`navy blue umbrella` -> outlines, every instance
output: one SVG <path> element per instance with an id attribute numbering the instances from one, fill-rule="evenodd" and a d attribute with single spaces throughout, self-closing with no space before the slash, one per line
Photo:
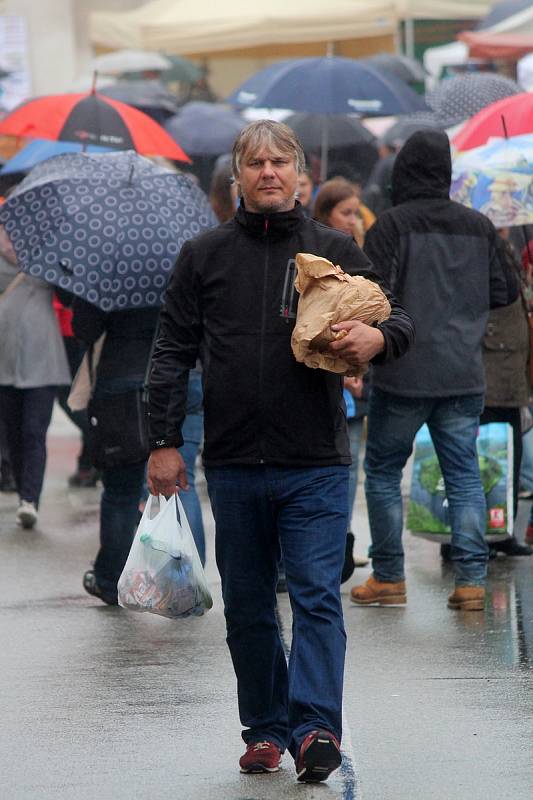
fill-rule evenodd
<path id="1" fill-rule="evenodd" d="M 217 223 L 206 196 L 189 177 L 159 167 L 131 150 L 101 154 L 67 154 L 48 159 L 35 167 L 0 209 L 0 220 L 13 245 L 19 265 L 23 271 L 74 294 L 106 311 L 160 306 L 168 279 L 183 243 Z"/>
<path id="2" fill-rule="evenodd" d="M 325 114 L 347 113 L 357 113 L 364 116 L 384 116 L 410 113 L 427 108 L 423 99 L 404 82 L 394 75 L 380 71 L 365 61 L 333 56 L 293 59 L 272 64 L 248 79 L 228 97 L 229 102 L 241 107 L 279 108 Z"/>
<path id="3" fill-rule="evenodd" d="M 335 114 L 358 114 L 362 116 L 385 116 L 427 110 L 424 100 L 404 82 L 392 74 L 376 68 L 362 60 L 330 56 L 324 57 L 293 59 L 270 65 L 245 81 L 227 100 L 239 107 L 282 108 L 324 115 Z M 321 156 L 321 180 L 327 176 L 328 128 L 324 117 L 322 129 Z"/>
<path id="4" fill-rule="evenodd" d="M 185 151 L 193 156 L 217 156 L 230 151 L 236 138 L 246 123 L 239 113 L 224 104 L 199 101 L 191 101 L 183 106 L 179 112 L 165 122 L 164 127 L 171 137 L 182 146 Z"/>

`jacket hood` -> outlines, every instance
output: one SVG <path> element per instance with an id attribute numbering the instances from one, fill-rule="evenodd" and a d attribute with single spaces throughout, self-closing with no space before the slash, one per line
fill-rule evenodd
<path id="1" fill-rule="evenodd" d="M 391 184 L 393 205 L 420 198 L 449 198 L 452 170 L 449 137 L 443 132 L 435 130 L 416 131 L 405 143 L 397 155 L 392 172 Z"/>

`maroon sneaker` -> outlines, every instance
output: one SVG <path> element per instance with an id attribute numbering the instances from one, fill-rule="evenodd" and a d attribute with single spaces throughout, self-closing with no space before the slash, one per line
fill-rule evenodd
<path id="1" fill-rule="evenodd" d="M 527 529 L 525 535 L 525 541 L 526 545 L 533 545 L 533 526 L 532 524 L 528 524 Z"/>
<path id="2" fill-rule="evenodd" d="M 247 745 L 246 752 L 239 760 L 240 770 L 243 773 L 257 773 L 274 772 L 278 771 L 281 759 L 281 751 L 275 744 L 269 741 L 261 741 L 257 742 L 252 742 Z"/>
<path id="3" fill-rule="evenodd" d="M 303 782 L 318 782 L 326 780 L 332 772 L 340 766 L 342 761 L 339 742 L 330 732 L 319 730 L 321 731 L 312 731 L 305 737 L 300 746 L 296 762 L 297 780 Z"/>

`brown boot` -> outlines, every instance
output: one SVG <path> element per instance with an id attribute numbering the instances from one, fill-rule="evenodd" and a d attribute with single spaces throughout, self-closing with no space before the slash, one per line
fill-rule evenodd
<path id="1" fill-rule="evenodd" d="M 484 610 L 485 600 L 485 587 L 473 585 L 457 586 L 454 591 L 448 598 L 448 608 L 469 611 L 480 611 Z"/>
<path id="2" fill-rule="evenodd" d="M 365 583 L 359 586 L 353 587 L 351 591 L 351 601 L 360 605 L 370 605 L 375 604 L 380 606 L 389 605 L 402 605 L 406 603 L 406 588 L 405 581 L 393 582 L 378 582 L 372 574 Z"/>

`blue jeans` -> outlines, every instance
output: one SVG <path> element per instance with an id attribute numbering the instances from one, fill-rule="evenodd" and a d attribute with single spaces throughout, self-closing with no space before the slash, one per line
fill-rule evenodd
<path id="1" fill-rule="evenodd" d="M 246 743 L 268 739 L 295 755 L 302 740 L 309 731 L 318 728 L 329 730 L 341 738 L 342 692 L 346 638 L 340 596 L 340 579 L 344 558 L 347 524 L 348 466 L 336 466 L 304 469 L 268 466 L 206 468 L 208 488 L 216 524 L 216 557 L 221 579 L 227 630 L 227 640 L 237 678 L 240 719 L 245 728 L 242 735 Z M 283 554 L 287 583 L 293 614 L 293 637 L 288 669 L 276 617 L 276 582 L 280 545 Z"/>
<path id="2" fill-rule="evenodd" d="M 197 457 L 203 438 L 203 397 L 200 372 L 192 371 L 189 376 L 186 417 L 182 429 L 184 443 L 179 450 L 184 460 L 188 477 L 189 489 L 180 493 L 180 498 L 183 504 L 185 511 L 202 564 L 205 565 L 205 538 L 201 507 L 195 484 L 195 466 Z"/>
<path id="3" fill-rule="evenodd" d="M 446 488 L 452 533 L 451 556 L 455 569 L 457 585 L 483 585 L 485 581 L 488 547 L 485 540 L 486 520 L 486 503 L 479 473 L 476 445 L 476 436 L 483 404 L 483 395 L 442 398 L 406 398 L 374 389 L 371 394 L 368 421 L 368 433 L 365 464 L 366 478 L 365 488 L 372 542 L 369 553 L 372 559 L 376 580 L 397 582 L 404 579 L 404 554 L 402 544 L 403 510 L 400 486 L 403 468 L 412 451 L 414 437 L 423 424 L 427 423 L 439 461 Z"/>
<path id="4" fill-rule="evenodd" d="M 118 581 L 128 556 L 139 519 L 139 503 L 143 494 L 145 470 L 145 461 L 106 468 L 102 472 L 103 490 L 100 507 L 100 547 L 94 566 L 97 583 L 110 594 L 116 595 Z"/>

